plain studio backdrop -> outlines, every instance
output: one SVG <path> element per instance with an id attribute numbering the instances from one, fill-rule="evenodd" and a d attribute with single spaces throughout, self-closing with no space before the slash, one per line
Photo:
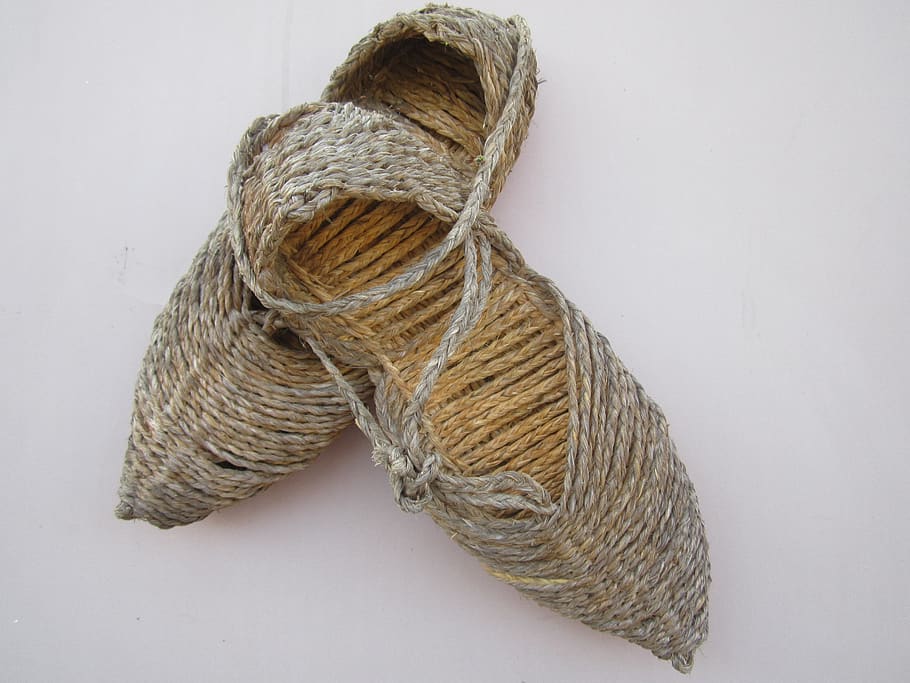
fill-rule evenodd
<path id="1" fill-rule="evenodd" d="M 910 10 L 906 2 L 810 2 L 597 3 L 489 1 L 478 8 L 527 17 L 543 79 L 530 138 L 493 214 L 536 269 L 553 278 L 596 324 L 666 413 L 699 497 L 712 549 L 711 629 L 691 681 L 904 681 L 910 670 L 910 489 L 910 302 Z M 223 208 L 226 171 L 234 146 L 252 118 L 318 98 L 331 71 L 376 23 L 413 6 L 396 2 L 22 3 L 0 4 L 0 193 L 3 221 L 0 279 L 3 490 L 0 504 L 0 680 L 248 681 L 678 681 L 680 675 L 642 649 L 552 614 L 491 577 L 427 518 L 399 512 L 383 472 L 371 465 L 367 440 L 350 429 L 308 470 L 195 525 L 166 532 L 113 518 L 136 373 L 155 317 Z"/>

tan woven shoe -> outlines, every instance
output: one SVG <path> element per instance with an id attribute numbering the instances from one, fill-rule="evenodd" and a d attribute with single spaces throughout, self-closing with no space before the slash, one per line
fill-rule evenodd
<path id="1" fill-rule="evenodd" d="M 287 473 L 303 468 L 352 420 L 348 404 L 317 358 L 285 329 L 279 316 L 265 310 L 244 286 L 237 271 L 225 229 L 219 223 L 155 322 L 152 339 L 137 380 L 130 442 L 123 469 L 118 517 L 144 519 L 162 528 L 193 522 L 224 506 L 256 493 Z M 489 179 L 492 203 L 517 157 L 533 111 L 536 88 L 536 63 L 525 24 L 518 18 L 507 20 L 468 10 L 432 7 L 396 17 L 381 25 L 353 48 L 348 59 L 336 70 L 323 96 L 328 100 L 355 100 L 361 105 L 401 115 L 436 136 L 450 164 L 473 170 L 488 134 L 505 115 L 511 123 L 498 140 L 504 161 Z M 364 399 L 373 391 L 364 370 L 344 370 L 347 382 Z"/>
<path id="2" fill-rule="evenodd" d="M 399 120 L 353 106 L 316 104 L 256 122 L 240 144 L 229 179 L 229 211 L 240 270 L 263 303 L 284 313 L 289 324 L 313 348 L 350 402 L 358 424 L 373 439 L 375 460 L 387 468 L 396 499 L 405 511 L 427 510 L 454 540 L 479 557 L 490 573 L 558 612 L 641 645 L 686 672 L 707 632 L 708 555 L 695 493 L 670 438 L 665 417 L 585 317 L 550 281 L 533 272 L 485 212 L 491 177 L 501 159 L 494 129 L 487 142 L 476 178 L 452 166 L 431 136 Z M 374 418 L 337 366 L 366 367 L 376 387 Z"/>

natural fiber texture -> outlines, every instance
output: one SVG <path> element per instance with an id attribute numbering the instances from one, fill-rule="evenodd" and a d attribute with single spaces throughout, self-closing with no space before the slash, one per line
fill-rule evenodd
<path id="1" fill-rule="evenodd" d="M 119 517 L 144 519 L 162 528 L 195 520 L 232 501 L 248 497 L 314 457 L 351 419 L 347 401 L 322 367 L 291 333 L 278 327 L 276 313 L 265 311 L 238 276 L 227 230 L 219 223 L 155 322 L 152 339 L 137 381 L 132 430 L 120 494 Z M 363 395 L 368 395 L 370 386 L 365 371 L 346 371 L 346 380 Z"/>
<path id="2" fill-rule="evenodd" d="M 453 165 L 445 142 L 402 120 L 350 105 L 315 104 L 256 122 L 240 143 L 229 179 L 229 219 L 240 273 L 267 307 L 282 311 L 288 324 L 311 346 L 350 403 L 357 423 L 374 443 L 374 459 L 388 469 L 395 497 L 405 511 L 426 510 L 458 543 L 479 557 L 492 574 L 562 614 L 644 646 L 682 671 L 691 669 L 694 652 L 707 635 L 708 549 L 694 491 L 670 439 L 666 419 L 582 313 L 549 281 L 531 270 L 485 211 L 516 112 L 506 108 L 488 135 L 474 172 Z M 339 367 L 365 367 L 376 387 L 374 417 Z"/>
<path id="3" fill-rule="evenodd" d="M 352 419 L 346 400 L 315 355 L 288 332 L 278 313 L 264 311 L 240 279 L 224 225 L 218 225 L 157 320 L 136 387 L 132 432 L 122 474 L 118 517 L 144 519 L 162 528 L 193 522 L 228 504 L 250 496 L 286 474 L 306 466 Z M 323 96 L 328 101 L 356 100 L 360 105 L 400 116 L 435 137 L 438 150 L 453 168 L 473 169 L 489 132 L 508 109 L 512 123 L 508 135 L 498 142 L 503 159 L 491 181 L 491 203 L 517 157 L 532 114 L 536 89 L 536 66 L 525 23 L 467 10 L 430 6 L 418 12 L 397 16 L 381 25 L 354 47 L 348 59 L 336 70 Z M 344 370 L 346 380 L 361 399 L 368 399 L 373 388 L 364 370 Z"/>

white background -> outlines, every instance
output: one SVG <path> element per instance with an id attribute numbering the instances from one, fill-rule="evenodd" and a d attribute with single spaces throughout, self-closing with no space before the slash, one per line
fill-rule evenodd
<path id="1" fill-rule="evenodd" d="M 902 2 L 489 3 L 481 8 L 528 18 L 544 81 L 528 144 L 493 214 L 537 269 L 555 279 L 595 322 L 669 416 L 679 449 L 696 486 L 712 547 L 711 634 L 696 660 L 692 681 L 904 681 L 910 670 L 910 489 L 910 301 L 910 7 Z M 317 98 L 332 69 L 374 24 L 409 6 L 398 2 L 92 3 L 2 3 L 0 11 L 0 216 L 0 367 L 3 482 L 0 512 L 0 679 L 11 681 L 377 680 L 480 681 L 678 681 L 679 674 L 640 648 L 556 616 L 494 580 L 426 518 L 401 514 L 361 435 L 350 430 L 312 467 L 255 498 L 187 528 L 165 531 L 113 518 L 135 376 L 155 316 L 223 208 L 226 167 L 237 139 L 253 117 Z"/>

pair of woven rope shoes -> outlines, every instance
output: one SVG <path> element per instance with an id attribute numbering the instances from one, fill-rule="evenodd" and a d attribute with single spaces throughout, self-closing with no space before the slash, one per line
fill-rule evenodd
<path id="1" fill-rule="evenodd" d="M 353 421 L 371 438 L 374 460 L 387 469 L 395 499 L 407 511 L 426 510 L 454 540 L 478 557 L 491 574 L 560 613 L 643 646 L 686 672 L 707 632 L 708 550 L 693 488 L 676 454 L 664 416 L 581 312 L 551 282 L 530 269 L 488 213 L 527 135 L 536 95 L 536 63 L 525 22 L 449 7 L 430 7 L 386 21 L 355 46 L 331 79 L 321 102 L 255 121 L 243 137 L 230 167 L 227 210 L 158 318 L 137 384 L 132 430 L 121 482 L 118 516 L 167 527 L 194 522 L 304 467 Z"/>

